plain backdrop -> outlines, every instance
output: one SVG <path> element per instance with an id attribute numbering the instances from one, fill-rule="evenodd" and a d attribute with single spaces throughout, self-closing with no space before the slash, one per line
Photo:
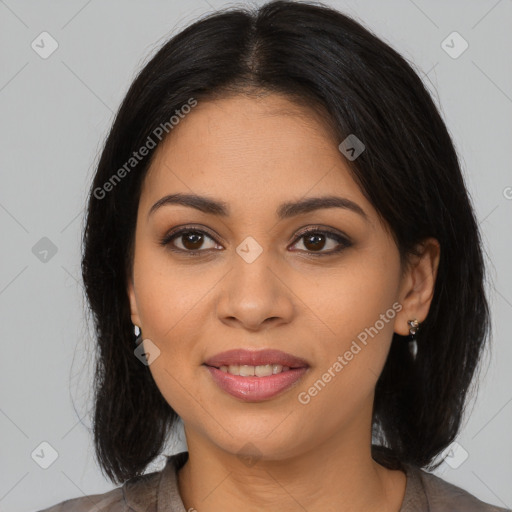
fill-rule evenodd
<path id="1" fill-rule="evenodd" d="M 0 301 L 2 353 L 0 379 L 0 511 L 31 512 L 73 497 L 104 492 L 115 487 L 101 475 L 92 451 L 91 420 L 91 379 L 93 367 L 93 346 L 85 320 L 80 273 L 80 241 L 84 202 L 98 154 L 113 117 L 136 72 L 166 39 L 207 11 L 229 5 L 219 0 L 162 1 L 26 1 L 0 0 L 0 67 L 1 151 L 0 223 L 1 229 Z M 411 61 L 428 86 L 453 136 L 483 235 L 490 279 L 488 288 L 493 320 L 492 351 L 487 353 L 480 391 L 455 446 L 436 473 L 484 500 L 503 507 L 512 507 L 512 392 L 511 359 L 512 275 L 510 254 L 512 249 L 512 63 L 512 0 L 450 1 L 405 0 L 381 1 L 332 0 L 324 2 L 356 18 Z M 181 429 L 168 449 L 168 455 L 185 448 Z M 148 470 L 160 469 L 164 460 L 161 456 Z"/>

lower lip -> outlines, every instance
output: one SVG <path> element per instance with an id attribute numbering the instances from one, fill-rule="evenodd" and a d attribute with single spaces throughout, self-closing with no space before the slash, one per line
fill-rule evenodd
<path id="1" fill-rule="evenodd" d="M 292 369 L 281 373 L 263 377 L 250 376 L 246 377 L 239 376 L 224 372 L 217 368 L 205 365 L 209 371 L 217 385 L 223 390 L 234 397 L 247 401 L 263 401 L 272 398 L 290 387 L 298 381 L 307 371 L 306 367 Z"/>

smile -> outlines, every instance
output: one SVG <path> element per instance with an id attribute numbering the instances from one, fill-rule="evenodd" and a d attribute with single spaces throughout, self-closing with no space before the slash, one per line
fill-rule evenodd
<path id="1" fill-rule="evenodd" d="M 308 367 L 292 368 L 285 369 L 279 365 L 250 366 L 242 365 L 239 367 L 235 364 L 234 369 L 238 374 L 230 373 L 229 367 L 221 369 L 212 366 L 204 365 L 209 372 L 215 384 L 224 392 L 245 402 L 257 402 L 269 400 L 277 396 L 296 385 L 308 370 Z M 276 373 L 262 376 L 250 375 L 240 375 L 240 373 L 248 372 L 246 373 L 254 372 L 259 368 L 264 368 L 264 371 L 268 372 L 268 367 L 276 368 Z"/>

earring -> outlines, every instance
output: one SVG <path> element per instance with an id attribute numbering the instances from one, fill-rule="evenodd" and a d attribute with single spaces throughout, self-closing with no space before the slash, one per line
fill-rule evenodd
<path id="1" fill-rule="evenodd" d="M 134 332 L 136 336 L 135 343 L 136 347 L 137 346 L 141 343 L 142 339 L 140 327 L 134 324 Z"/>
<path id="2" fill-rule="evenodd" d="M 418 330 L 420 325 L 417 319 L 408 321 L 410 336 L 409 343 L 408 342 L 409 347 L 409 351 L 411 354 L 414 361 L 418 350 L 416 336 L 415 336 Z"/>

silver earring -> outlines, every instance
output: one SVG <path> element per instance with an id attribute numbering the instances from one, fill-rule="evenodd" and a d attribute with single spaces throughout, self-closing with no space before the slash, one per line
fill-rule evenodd
<path id="1" fill-rule="evenodd" d="M 409 351 L 414 361 L 417 355 L 418 350 L 416 336 L 415 336 L 418 330 L 420 325 L 417 319 L 408 321 L 410 337 L 408 345 L 409 347 Z"/>
<path id="2" fill-rule="evenodd" d="M 140 327 L 134 324 L 134 332 L 136 336 L 135 343 L 136 347 L 137 346 L 141 343 L 142 339 Z"/>

